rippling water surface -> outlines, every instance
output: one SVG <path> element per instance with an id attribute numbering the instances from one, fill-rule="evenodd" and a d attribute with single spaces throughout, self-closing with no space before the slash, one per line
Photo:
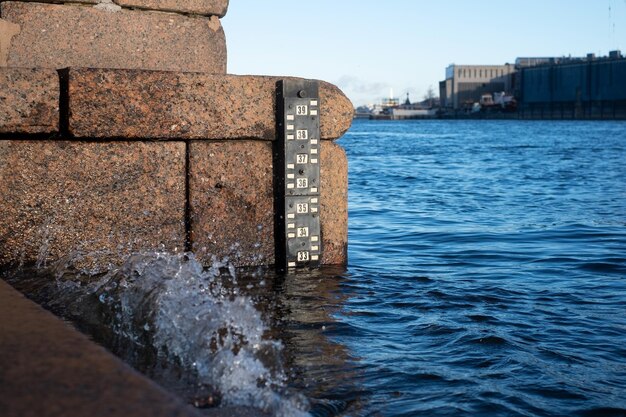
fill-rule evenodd
<path id="1" fill-rule="evenodd" d="M 80 327 L 145 373 L 183 396 L 218 398 L 223 406 L 249 406 L 278 416 L 518 416 L 626 416 L 626 123 L 601 122 L 435 121 L 375 122 L 357 120 L 341 142 L 349 157 L 349 268 L 328 268 L 281 277 L 265 270 L 236 271 L 223 259 L 204 271 L 191 255 L 151 254 L 133 256 L 124 267 L 96 279 L 68 273 L 64 264 L 51 267 L 56 288 L 29 289 L 26 280 L 12 279 L 56 312 L 78 322 Z"/>
<path id="2" fill-rule="evenodd" d="M 360 373 L 360 381 L 369 393 L 363 409 L 355 414 L 396 416 L 437 415 L 626 415 L 626 123 L 481 121 L 428 121 L 382 122 L 357 121 L 341 143 L 347 150 L 350 166 L 350 223 L 349 272 L 339 285 L 344 299 L 334 316 L 338 327 L 328 337 L 346 348 Z"/>

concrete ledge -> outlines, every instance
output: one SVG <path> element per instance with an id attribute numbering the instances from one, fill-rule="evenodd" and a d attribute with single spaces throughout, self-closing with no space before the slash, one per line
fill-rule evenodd
<path id="1" fill-rule="evenodd" d="M 79 5 L 64 5 L 7 1 L 0 3 L 0 14 L 2 21 L 19 26 L 19 32 L 15 35 L 15 30 L 5 35 L 11 39 L 0 39 L 0 44 L 7 43 L 5 66 L 13 67 L 36 67 L 57 69 L 73 66 L 103 68 L 139 68 L 175 71 L 190 71 L 212 73 L 226 73 L 226 48 L 224 32 L 217 17 L 189 17 L 169 13 L 123 10 L 115 12 Z"/>
<path id="2" fill-rule="evenodd" d="M 47 69 L 7 68 L 0 68 L 0 133 L 25 133 L 30 134 L 59 132 L 59 79 L 56 71 Z"/>
<path id="3" fill-rule="evenodd" d="M 68 325 L 25 298 L 0 279 L 0 372 L 0 412 L 3 417 L 54 417 L 71 416 L 108 417 L 160 417 L 198 417 L 202 415 L 126 365 Z"/>
<path id="4" fill-rule="evenodd" d="M 275 140 L 275 84 L 279 77 L 245 76 L 130 70 L 82 69 L 70 68 L 68 74 L 69 118 L 69 133 L 77 138 L 103 138 L 118 137 L 128 139 L 250 139 Z M 320 120 L 322 140 L 339 138 L 351 125 L 354 107 L 344 94 L 332 84 L 320 82 L 321 113 Z"/>
<path id="5" fill-rule="evenodd" d="M 273 211 L 272 146 L 267 141 L 192 141 L 190 145 L 190 168 L 189 189 L 192 237 L 192 249 L 201 261 L 210 265 L 212 255 L 222 258 L 227 256 L 235 266 L 265 265 L 274 264 L 274 234 Z M 347 261 L 347 158 L 341 147 L 329 141 L 322 141 L 321 154 L 320 216 L 322 231 L 323 264 L 344 265 Z"/>
<path id="6" fill-rule="evenodd" d="M 111 265 L 120 265 L 131 253 L 154 250 L 182 251 L 185 243 L 185 152 L 185 144 L 181 142 L 121 142 L 35 141 L 0 140 L 0 267 L 21 264 L 45 264 L 70 255 L 76 267 L 95 273 L 104 271 Z"/>

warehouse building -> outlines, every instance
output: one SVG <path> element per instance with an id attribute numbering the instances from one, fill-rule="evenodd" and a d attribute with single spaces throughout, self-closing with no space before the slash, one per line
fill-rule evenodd
<path id="1" fill-rule="evenodd" d="M 445 108 L 458 110 L 463 109 L 469 110 L 475 102 L 479 102 L 480 98 L 485 94 L 491 94 L 501 92 L 513 94 L 515 86 L 515 66 L 511 64 L 499 65 L 458 65 L 452 64 L 446 68 L 446 79 L 440 82 L 440 90 L 441 106 Z"/>

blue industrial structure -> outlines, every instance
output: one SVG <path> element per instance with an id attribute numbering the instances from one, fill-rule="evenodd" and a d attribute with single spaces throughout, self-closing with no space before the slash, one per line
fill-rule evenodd
<path id="1" fill-rule="evenodd" d="M 626 119 L 626 59 L 617 51 L 613 51 L 609 57 L 599 59 L 590 54 L 587 58 L 543 62 L 538 65 L 518 68 L 518 90 L 519 114 L 520 118 L 573 119 Z"/>

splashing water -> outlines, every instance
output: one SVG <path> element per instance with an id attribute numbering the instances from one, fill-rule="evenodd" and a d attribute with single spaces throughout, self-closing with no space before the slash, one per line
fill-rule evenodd
<path id="1" fill-rule="evenodd" d="M 118 330 L 134 339 L 148 331 L 152 339 L 152 346 L 157 352 L 177 361 L 183 369 L 197 376 L 198 383 L 213 386 L 221 395 L 223 405 L 256 407 L 278 416 L 309 415 L 304 411 L 310 406 L 304 396 L 286 392 L 287 376 L 281 361 L 282 342 L 263 337 L 268 329 L 250 296 L 240 294 L 236 286 L 225 285 L 237 283 L 235 268 L 226 261 L 214 260 L 211 267 L 205 271 L 192 254 L 175 255 L 159 253 L 132 256 L 125 264 L 99 291 L 99 297 L 118 311 L 116 315 Z M 229 275 L 221 275 L 225 268 Z"/>
<path id="2" fill-rule="evenodd" d="M 56 279 L 53 297 L 47 297 L 75 317 L 85 321 L 86 297 L 95 297 L 100 310 L 93 322 L 108 321 L 115 351 L 138 368 L 156 358 L 162 368 L 175 367 L 177 374 L 185 374 L 184 379 L 196 386 L 209 386 L 221 399 L 221 405 L 253 407 L 276 416 L 309 416 L 310 402 L 304 395 L 290 391 L 287 386 L 288 376 L 282 361 L 283 343 L 266 336 L 269 329 L 251 297 L 242 293 L 237 286 L 236 270 L 226 259 L 220 260 L 214 259 L 211 267 L 204 269 L 192 254 L 149 253 L 132 255 L 121 268 L 113 269 L 96 281 L 91 276 L 86 280 L 79 274 L 66 272 L 67 259 L 51 268 Z"/>

